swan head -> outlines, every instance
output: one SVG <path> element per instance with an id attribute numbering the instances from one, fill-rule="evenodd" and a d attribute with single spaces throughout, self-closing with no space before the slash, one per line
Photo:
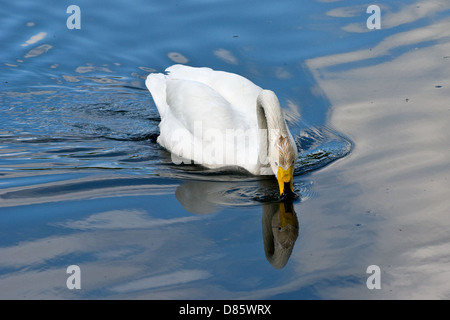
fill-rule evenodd
<path id="1" fill-rule="evenodd" d="M 272 154 L 270 163 L 273 172 L 277 179 L 279 187 L 280 195 L 284 198 L 296 198 L 295 194 L 293 190 L 293 181 L 295 161 L 297 157 L 297 153 L 295 148 L 292 145 L 288 137 L 279 136 L 275 141 L 275 144 L 272 149 Z"/>

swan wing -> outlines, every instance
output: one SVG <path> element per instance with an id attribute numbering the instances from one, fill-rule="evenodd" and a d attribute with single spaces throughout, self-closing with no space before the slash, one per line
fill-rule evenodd
<path id="1" fill-rule="evenodd" d="M 256 98 L 252 101 L 251 106 L 246 108 L 228 101 L 234 96 L 229 92 L 225 93 L 229 98 L 225 98 L 223 94 L 227 84 L 229 89 L 233 87 L 236 75 L 226 73 L 225 78 L 208 68 L 193 68 L 181 66 L 174 71 L 168 70 L 168 74 L 151 74 L 147 77 L 146 84 L 152 95 L 161 117 L 160 132 L 158 143 L 175 155 L 183 159 L 188 159 L 211 168 L 216 168 L 238 165 L 253 173 L 257 164 L 257 149 L 256 136 L 257 132 L 256 109 Z M 244 81 L 244 92 L 248 88 L 259 91 L 249 80 Z M 239 99 L 231 99 L 236 103 L 244 103 L 246 98 Z M 245 135 L 248 143 L 243 143 L 241 138 Z M 189 74 L 188 70 L 195 71 Z"/>
<path id="2" fill-rule="evenodd" d="M 236 109 L 238 109 L 246 113 L 254 114 L 255 112 L 257 98 L 262 89 L 249 80 L 237 74 L 221 71 L 216 71 L 210 68 L 204 67 L 197 68 L 178 64 L 167 68 L 166 71 L 171 79 L 177 79 L 197 81 L 208 86 L 218 93 Z"/>
<path id="3" fill-rule="evenodd" d="M 208 129 L 213 128 L 223 130 L 234 128 L 239 121 L 239 114 L 227 100 L 215 90 L 204 84 L 196 81 L 188 80 L 176 80 L 168 79 L 166 82 L 166 100 L 172 114 L 190 131 L 194 134 L 194 126 L 201 124 L 203 129 Z"/>

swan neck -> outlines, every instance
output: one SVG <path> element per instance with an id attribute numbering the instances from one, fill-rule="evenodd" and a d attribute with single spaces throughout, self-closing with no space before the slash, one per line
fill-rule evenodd
<path id="1" fill-rule="evenodd" d="M 287 136 L 288 132 L 287 128 L 278 99 L 274 92 L 269 90 L 263 90 L 258 97 L 257 101 L 258 117 L 258 124 L 260 129 L 269 129 L 269 136 L 273 130 L 277 130 L 279 134 L 283 136 Z"/>
<path id="2" fill-rule="evenodd" d="M 257 115 L 259 134 L 259 160 L 263 167 L 271 167 L 271 163 L 270 158 L 273 152 L 273 148 L 274 144 L 281 136 L 288 137 L 288 131 L 278 99 L 273 91 L 267 90 L 263 90 L 259 95 L 257 101 Z M 269 170 L 273 173 L 273 169 Z"/>

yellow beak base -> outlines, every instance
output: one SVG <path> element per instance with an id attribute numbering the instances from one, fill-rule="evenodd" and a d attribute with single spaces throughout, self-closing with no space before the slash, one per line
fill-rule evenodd
<path id="1" fill-rule="evenodd" d="M 293 176 L 294 170 L 293 165 L 286 170 L 281 167 L 278 167 L 277 176 L 278 183 L 279 185 L 280 195 L 286 194 L 293 193 Z"/>

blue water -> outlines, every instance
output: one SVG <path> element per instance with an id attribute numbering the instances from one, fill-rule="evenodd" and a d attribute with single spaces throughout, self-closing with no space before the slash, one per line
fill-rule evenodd
<path id="1" fill-rule="evenodd" d="M 66 9 L 74 1 L 22 1 L 2 2 L 0 44 L 0 297 L 26 299 L 110 299 L 115 298 L 146 299 L 323 299 L 327 286 L 343 288 L 364 285 L 367 274 L 341 275 L 339 246 L 347 246 L 341 235 L 327 249 L 337 246 L 329 268 L 321 268 L 312 276 L 291 263 L 292 256 L 301 262 L 314 254 L 301 249 L 303 243 L 315 243 L 314 232 L 303 235 L 312 217 L 302 210 L 306 202 L 326 196 L 315 191 L 314 173 L 345 159 L 352 151 L 353 141 L 327 123 L 331 104 L 305 64 L 306 59 L 371 47 L 393 32 L 382 30 L 371 38 L 362 33 L 347 33 L 340 30 L 344 22 L 326 13 L 332 10 L 360 5 L 359 1 L 334 2 L 320 1 L 173 1 L 83 1 L 75 3 L 81 8 L 81 29 L 68 30 Z M 288 121 L 299 150 L 294 186 L 299 196 L 285 217 L 294 227 L 279 235 L 290 239 L 288 248 L 275 259 L 272 229 L 278 222 L 281 203 L 277 197 L 276 180 L 231 172 L 217 172 L 194 166 L 178 166 L 171 163 L 169 154 L 157 144 L 159 115 L 143 81 L 150 72 L 161 72 L 175 62 L 238 73 L 262 87 L 275 90 L 288 116 Z M 69 290 L 66 285 L 68 265 L 78 265 L 81 271 L 82 290 Z M 361 14 L 346 18 L 345 23 L 364 23 L 368 16 L 363 5 Z M 404 5 L 405 1 L 395 1 L 388 9 L 393 11 Z M 350 221 L 346 232 L 352 233 L 358 222 Z M 355 249 L 354 258 L 361 252 Z"/>

